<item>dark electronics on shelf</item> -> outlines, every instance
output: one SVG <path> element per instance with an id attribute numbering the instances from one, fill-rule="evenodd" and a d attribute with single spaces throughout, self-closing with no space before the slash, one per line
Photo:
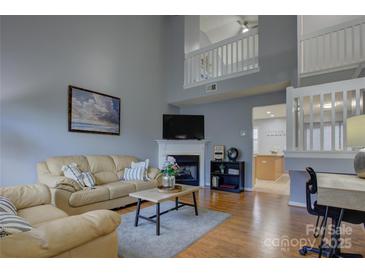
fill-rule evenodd
<path id="1" fill-rule="evenodd" d="M 224 155 L 225 148 L 224 145 L 215 145 L 214 148 L 213 155 L 213 159 L 215 160 L 219 160 L 223 161 L 225 156 Z"/>
<path id="2" fill-rule="evenodd" d="M 227 152 L 227 156 L 230 161 L 236 161 L 239 155 L 239 152 L 237 148 L 232 147 L 230 148 L 229 148 Z"/>

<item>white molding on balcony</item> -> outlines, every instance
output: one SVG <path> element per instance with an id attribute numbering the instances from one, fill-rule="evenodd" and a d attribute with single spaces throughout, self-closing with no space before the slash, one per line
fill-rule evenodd
<path id="1" fill-rule="evenodd" d="M 184 85 L 184 89 L 192 88 L 195 87 L 205 85 L 219 81 L 243 76 L 259 72 L 260 71 L 259 67 L 257 68 L 251 69 L 237 73 L 235 73 L 218 77 L 209 79 L 203 81 L 197 82 L 190 84 Z"/>

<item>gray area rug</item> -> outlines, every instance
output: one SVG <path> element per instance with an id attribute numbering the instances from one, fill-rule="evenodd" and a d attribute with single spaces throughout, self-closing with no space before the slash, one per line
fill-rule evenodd
<path id="1" fill-rule="evenodd" d="M 204 208 L 199 208 L 199 216 L 195 216 L 193 207 L 185 206 L 176 211 L 172 211 L 160 216 L 161 225 L 160 229 L 161 235 L 157 236 L 155 233 L 155 224 L 139 218 L 139 226 L 134 228 L 135 211 L 122 216 L 122 224 L 118 227 L 119 245 L 119 256 L 127 258 L 166 258 L 173 257 L 190 245 L 230 216 L 230 214 L 206 209 Z M 150 216 L 155 214 L 155 206 L 151 206 L 140 210 L 143 216 Z M 167 201 L 161 204 L 161 211 L 174 207 L 174 202 Z"/>

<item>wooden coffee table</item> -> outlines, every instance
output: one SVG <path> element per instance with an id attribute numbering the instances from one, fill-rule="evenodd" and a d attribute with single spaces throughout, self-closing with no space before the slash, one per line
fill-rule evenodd
<path id="1" fill-rule="evenodd" d="M 199 187 L 194 186 L 180 185 L 183 189 L 181 191 L 173 193 L 163 193 L 159 192 L 157 188 L 140 191 L 138 192 L 131 193 L 128 195 L 137 199 L 137 207 L 135 221 L 135 226 L 139 226 L 138 225 L 139 218 L 152 222 L 156 224 L 156 235 L 160 235 L 160 216 L 167 213 L 171 211 L 177 210 L 184 206 L 190 206 L 194 207 L 195 211 L 195 215 L 198 216 L 198 211 L 195 192 L 199 192 Z M 156 214 L 152 216 L 147 217 L 140 214 L 140 208 L 142 200 L 151 202 L 156 204 Z M 164 211 L 160 213 L 160 203 L 168 200 L 175 199 L 175 207 Z M 193 199 L 194 204 L 185 203 L 178 200 L 180 199 L 178 198 L 192 193 Z"/>

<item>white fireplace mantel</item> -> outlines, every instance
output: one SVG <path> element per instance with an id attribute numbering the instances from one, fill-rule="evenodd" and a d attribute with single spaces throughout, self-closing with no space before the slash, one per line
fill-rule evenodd
<path id="1" fill-rule="evenodd" d="M 158 150 L 159 168 L 162 168 L 163 164 L 165 160 L 168 155 L 199 155 L 199 183 L 200 187 L 205 187 L 205 160 L 206 146 L 208 142 L 207 140 L 155 140 L 158 144 Z"/>

